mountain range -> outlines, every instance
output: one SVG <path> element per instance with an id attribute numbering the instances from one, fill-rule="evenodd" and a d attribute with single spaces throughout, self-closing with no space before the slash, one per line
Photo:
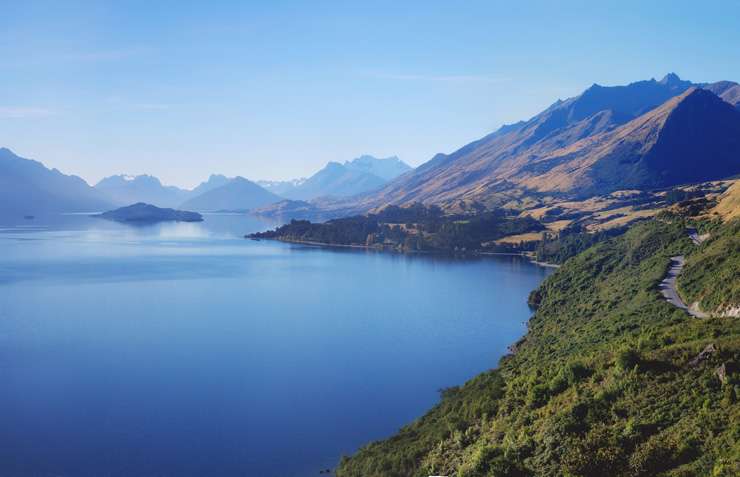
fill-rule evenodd
<path id="1" fill-rule="evenodd" d="M 116 175 L 101 180 L 95 187 L 118 205 L 126 205 L 138 202 L 144 202 L 163 207 L 180 207 L 203 211 L 230 210 L 245 210 L 262 207 L 286 199 L 312 199 L 320 197 L 347 197 L 377 189 L 391 180 L 412 169 L 396 157 L 380 159 L 367 155 L 343 163 L 331 162 L 309 178 L 286 181 L 250 181 L 242 177 L 231 178 L 215 174 L 192 190 L 181 189 L 173 186 L 165 186 L 155 177 L 147 175 L 132 176 Z"/>
<path id="2" fill-rule="evenodd" d="M 93 188 L 78 177 L 45 168 L 41 163 L 20 158 L 7 149 L 0 149 L 0 212 L 25 214 L 41 211 L 92 211 L 139 202 L 204 211 L 260 209 L 261 214 L 288 217 L 309 214 L 331 217 L 367 212 L 389 204 L 402 205 L 418 202 L 438 205 L 447 210 L 506 207 L 516 209 L 551 198 L 576 200 L 626 189 L 653 190 L 677 185 L 725 178 L 740 174 L 740 85 L 734 82 L 692 83 L 672 73 L 659 80 L 640 81 L 623 86 L 593 85 L 576 97 L 558 101 L 529 120 L 506 126 L 449 154 L 438 154 L 415 170 L 395 157 L 380 159 L 365 155 L 344 163 L 332 162 L 307 179 L 255 183 L 246 179 L 214 175 L 191 191 L 164 185 L 154 176 L 115 176 L 103 179 Z"/>
<path id="3" fill-rule="evenodd" d="M 388 182 L 413 169 L 395 156 L 384 158 L 378 158 L 368 155 L 363 155 L 353 160 L 342 163 L 336 162 L 330 162 L 322 169 L 310 177 L 291 181 L 281 181 L 277 182 L 263 181 L 257 182 L 267 189 L 287 199 L 296 200 L 309 200 L 321 197 L 348 197 L 378 189 Z"/>
<path id="4" fill-rule="evenodd" d="M 125 175 L 114 175 L 103 179 L 93 187 L 107 196 L 118 205 L 127 205 L 139 202 L 158 205 L 164 207 L 175 207 L 182 203 L 191 192 L 174 186 L 164 186 L 158 178 L 148 175 L 129 176 Z"/>
<path id="5" fill-rule="evenodd" d="M 660 80 L 639 81 L 625 86 L 602 86 L 595 84 L 578 96 L 557 102 L 530 119 L 500 129 L 449 154 L 438 154 L 421 166 L 374 191 L 347 199 L 313 201 L 312 205 L 321 209 L 324 214 L 339 216 L 365 212 L 387 204 L 401 205 L 422 202 L 450 208 L 458 204 L 475 202 L 490 208 L 502 206 L 511 207 L 531 199 L 550 195 L 578 198 L 629 188 L 646 189 L 727 177 L 740 173 L 740 85 L 727 81 L 709 84 L 695 84 L 670 73 Z M 291 215 L 283 206 L 281 213 Z"/>
<path id="6" fill-rule="evenodd" d="M 379 188 L 390 180 L 410 170 L 410 167 L 395 157 L 380 159 L 365 155 L 343 164 L 332 162 L 309 178 L 291 181 L 256 183 L 242 177 L 230 178 L 216 173 L 191 190 L 165 185 L 156 177 L 149 175 L 134 176 L 122 174 L 106 177 L 92 187 L 79 177 L 63 175 L 60 171 L 47 169 L 42 163 L 18 157 L 8 149 L 0 149 L 0 185 L 2 185 L 0 211 L 4 215 L 31 215 L 43 212 L 90 212 L 139 203 L 146 203 L 161 207 L 177 207 L 202 211 L 237 210 L 243 211 L 268 206 L 289 197 L 313 198 L 320 197 L 345 197 Z"/>

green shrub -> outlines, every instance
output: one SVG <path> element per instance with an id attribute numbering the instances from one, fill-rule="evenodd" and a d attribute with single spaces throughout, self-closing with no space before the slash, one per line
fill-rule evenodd
<path id="1" fill-rule="evenodd" d="M 542 384 L 538 384 L 530 387 L 527 396 L 527 403 L 531 408 L 535 408 L 543 406 L 549 398 L 549 391 L 548 386 Z"/>
<path id="2" fill-rule="evenodd" d="M 640 364 L 641 360 L 641 355 L 636 349 L 629 347 L 618 350 L 615 360 L 615 364 L 620 371 L 630 371 Z"/>
<path id="3" fill-rule="evenodd" d="M 519 463 L 515 459 L 508 457 L 504 451 L 497 447 L 486 446 L 478 449 L 474 452 L 470 460 L 470 466 L 466 468 L 460 473 L 460 477 L 486 477 L 490 476 L 503 477 L 524 477 L 529 475 Z"/>

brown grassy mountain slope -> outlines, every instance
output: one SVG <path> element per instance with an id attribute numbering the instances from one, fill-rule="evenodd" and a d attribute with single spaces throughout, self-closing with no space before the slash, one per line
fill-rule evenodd
<path id="1" fill-rule="evenodd" d="M 725 221 L 729 221 L 736 218 L 740 218 L 740 180 L 738 180 L 720 196 L 718 204 L 712 209 L 712 212 L 717 214 Z"/>
<path id="2" fill-rule="evenodd" d="M 414 171 L 377 192 L 356 199 L 354 205 L 360 208 L 371 208 L 388 203 L 408 203 L 417 201 L 443 203 L 464 199 L 479 200 L 493 205 L 504 200 L 515 186 L 508 178 L 531 162 L 533 158 L 541 157 L 585 138 L 610 130 L 651 110 L 673 97 L 686 91 L 692 84 L 672 74 L 659 81 L 640 81 L 626 86 L 606 87 L 595 84 L 578 97 L 558 102 L 528 121 L 507 126 L 448 155 L 440 154 Z"/>
<path id="3" fill-rule="evenodd" d="M 709 91 L 702 89 L 692 89 L 615 130 L 587 138 L 532 162 L 507 178 L 518 185 L 541 192 L 559 192 L 582 196 L 587 196 L 621 189 L 636 188 L 655 188 L 727 177 L 740 172 L 740 112 Z"/>
<path id="4" fill-rule="evenodd" d="M 703 88 L 708 90 L 719 96 L 725 101 L 740 109 L 740 84 L 729 81 L 721 81 L 713 84 L 703 86 Z"/>
<path id="5" fill-rule="evenodd" d="M 740 172 L 738 161 L 738 120 L 740 112 L 732 107 L 736 84 L 728 81 L 705 85 L 697 85 L 670 74 L 661 80 L 640 81 L 626 86 L 604 87 L 595 84 L 579 96 L 555 103 L 547 109 L 529 120 L 507 126 L 450 154 L 439 154 L 423 165 L 373 192 L 338 200 L 324 198 L 320 201 L 312 201 L 313 206 L 334 217 L 366 212 L 388 204 L 404 205 L 419 202 L 438 204 L 449 210 L 464 209 L 476 202 L 490 208 L 503 206 L 516 208 L 520 205 L 554 195 L 560 198 L 582 198 L 589 195 L 602 195 L 625 187 L 644 188 L 721 178 Z"/>
<path id="6" fill-rule="evenodd" d="M 493 205 L 510 200 L 512 196 L 536 193 L 583 197 L 629 188 L 645 189 L 717 179 L 740 173 L 740 112 L 708 90 L 692 88 L 626 123 L 617 124 L 621 116 L 608 109 L 560 128 L 538 139 L 538 132 L 553 116 L 531 124 L 514 126 L 468 146 L 450 156 L 439 156 L 402 179 L 391 184 L 377 194 L 362 198 L 359 204 L 375 206 L 384 203 L 405 203 L 416 201 L 449 204 L 457 200 L 474 200 Z"/>

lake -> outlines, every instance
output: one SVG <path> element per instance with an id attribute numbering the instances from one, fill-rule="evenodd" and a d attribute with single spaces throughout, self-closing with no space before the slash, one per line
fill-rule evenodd
<path id="1" fill-rule="evenodd" d="M 525 331 L 529 312 L 526 296 L 549 272 L 518 257 L 507 256 L 466 259 L 324 248 L 242 239 L 243 234 L 271 227 L 243 215 L 207 215 L 203 223 L 173 223 L 136 227 L 80 216 L 60 216 L 0 224 L 0 306 L 0 476 L 44 476 L 105 477 L 223 476 L 312 477 L 369 441 L 387 437 L 437 403 L 438 389 L 459 384 L 492 366 Z"/>

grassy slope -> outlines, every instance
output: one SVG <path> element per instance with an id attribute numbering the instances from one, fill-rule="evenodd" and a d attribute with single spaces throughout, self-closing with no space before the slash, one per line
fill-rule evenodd
<path id="1" fill-rule="evenodd" d="M 461 387 L 445 391 L 438 406 L 388 440 L 371 443 L 337 468 L 338 477 L 399 477 L 441 475 L 462 477 L 534 475 L 551 476 L 738 475 L 740 456 L 740 413 L 738 375 L 733 373 L 724 386 L 713 373 L 720 363 L 740 363 L 740 319 L 694 319 L 663 301 L 655 288 L 668 267 L 669 257 L 692 250 L 681 225 L 652 222 L 636 226 L 622 236 L 603 242 L 571 259 L 543 283 L 535 295 L 540 306 L 531 321 L 529 333 L 515 355 L 503 359 L 499 368 L 479 375 Z M 720 350 L 701 366 L 691 367 L 687 362 L 711 342 Z"/>
<path id="2" fill-rule="evenodd" d="M 697 251 L 690 256 L 683 271 L 679 277 L 678 284 L 679 290 L 688 303 L 700 302 L 700 307 L 707 312 L 724 311 L 727 307 L 740 305 L 740 219 L 736 219 L 712 233 L 711 238 L 702 244 Z"/>
<path id="3" fill-rule="evenodd" d="M 724 221 L 740 218 L 740 180 L 738 180 L 728 189 L 723 193 L 718 204 L 714 209 L 713 212 L 719 215 Z"/>

